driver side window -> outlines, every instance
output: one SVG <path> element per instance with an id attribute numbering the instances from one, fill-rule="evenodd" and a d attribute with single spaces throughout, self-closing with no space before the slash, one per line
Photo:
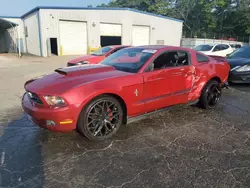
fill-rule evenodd
<path id="1" fill-rule="evenodd" d="M 147 71 L 153 71 L 167 68 L 171 67 L 175 67 L 189 65 L 189 57 L 187 52 L 179 51 L 172 51 L 170 52 L 166 52 L 158 56 L 149 66 Z"/>
<path id="2" fill-rule="evenodd" d="M 216 45 L 213 50 L 213 52 L 215 52 L 223 50 L 221 46 L 222 45 Z"/>
<path id="3" fill-rule="evenodd" d="M 214 47 L 213 52 L 221 51 L 220 50 L 220 46 L 218 45 Z"/>

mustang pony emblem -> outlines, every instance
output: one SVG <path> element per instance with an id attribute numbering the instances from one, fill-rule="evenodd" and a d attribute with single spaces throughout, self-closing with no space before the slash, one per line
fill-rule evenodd
<path id="1" fill-rule="evenodd" d="M 139 93 L 140 92 L 136 89 L 134 93 L 137 97 Z"/>

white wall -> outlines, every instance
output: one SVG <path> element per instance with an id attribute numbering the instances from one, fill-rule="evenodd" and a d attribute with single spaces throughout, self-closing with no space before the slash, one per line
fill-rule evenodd
<path id="1" fill-rule="evenodd" d="M 28 33 L 28 37 L 26 37 L 27 53 L 40 56 L 41 55 L 40 51 L 40 47 L 39 32 L 38 12 L 35 12 L 31 14 L 23 19 L 24 24 L 24 28 L 27 27 Z"/>
<path id="2" fill-rule="evenodd" d="M 40 19 L 41 29 L 43 56 L 47 56 L 47 38 L 58 38 L 58 51 L 60 48 L 59 24 L 59 20 L 69 20 L 82 21 L 87 22 L 88 43 L 88 47 L 92 47 L 94 48 L 100 46 L 100 23 L 111 23 L 122 24 L 122 44 L 126 45 L 130 45 L 132 42 L 132 25 L 145 25 L 151 27 L 150 32 L 150 44 L 157 44 L 157 40 L 164 40 L 164 45 L 169 45 L 180 46 L 180 43 L 182 35 L 182 22 L 179 22 L 163 18 L 153 16 L 125 10 L 64 10 L 44 9 L 40 9 Z M 94 22 L 96 25 L 94 28 L 92 25 Z"/>

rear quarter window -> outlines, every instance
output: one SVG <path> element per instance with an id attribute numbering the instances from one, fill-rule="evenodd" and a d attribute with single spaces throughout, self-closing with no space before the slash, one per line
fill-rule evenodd
<path id="1" fill-rule="evenodd" d="M 206 56 L 202 54 L 198 53 L 196 53 L 196 57 L 198 62 L 200 63 L 205 62 L 209 62 L 209 58 Z"/>

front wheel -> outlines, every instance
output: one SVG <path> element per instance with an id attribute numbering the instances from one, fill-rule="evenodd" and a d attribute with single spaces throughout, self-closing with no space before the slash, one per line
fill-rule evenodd
<path id="1" fill-rule="evenodd" d="M 82 111 L 79 118 L 77 127 L 80 132 L 90 140 L 97 141 L 105 140 L 112 137 L 118 130 L 121 125 L 122 125 L 123 115 L 123 110 L 121 105 L 120 102 L 113 97 L 109 96 L 101 96 L 91 101 Z"/>
<path id="2" fill-rule="evenodd" d="M 208 82 L 206 86 L 204 88 L 200 97 L 199 103 L 203 108 L 207 109 L 211 109 L 217 106 L 219 101 L 221 97 L 222 92 L 219 81 L 213 80 L 209 82 Z"/>

